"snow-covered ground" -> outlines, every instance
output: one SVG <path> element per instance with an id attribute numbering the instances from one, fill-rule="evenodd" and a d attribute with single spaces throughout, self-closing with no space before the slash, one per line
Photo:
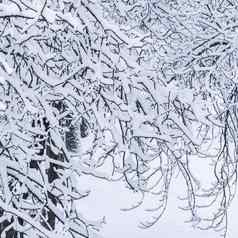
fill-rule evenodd
<path id="1" fill-rule="evenodd" d="M 89 186 L 92 190 L 88 198 L 83 199 L 79 202 L 80 210 L 87 218 L 92 219 L 99 218 L 105 215 L 106 217 L 106 223 L 101 231 L 101 235 L 105 238 L 171 238 L 175 237 L 182 238 L 217 238 L 221 237 L 219 233 L 214 232 L 210 230 L 204 231 L 193 229 L 191 225 L 184 222 L 187 218 L 186 213 L 185 213 L 177 208 L 182 204 L 177 198 L 183 188 L 182 182 L 178 181 L 171 188 L 168 207 L 164 217 L 156 225 L 149 229 L 142 229 L 138 228 L 139 223 L 145 218 L 146 211 L 142 208 L 149 207 L 151 201 L 147 201 L 145 205 L 133 211 L 125 212 L 119 209 L 129 206 L 130 202 L 132 202 L 135 197 L 124 187 L 123 183 L 116 183 L 116 184 L 100 181 L 89 176 L 80 180 L 81 185 Z M 236 238 L 238 234 L 236 212 L 238 208 L 238 199 L 233 200 L 233 204 L 230 210 L 228 226 L 229 226 L 227 237 L 230 238 Z"/>

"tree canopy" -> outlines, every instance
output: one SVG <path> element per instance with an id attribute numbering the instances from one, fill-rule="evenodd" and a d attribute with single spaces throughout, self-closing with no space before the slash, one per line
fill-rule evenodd
<path id="1" fill-rule="evenodd" d="M 225 236 L 227 231 L 227 211 L 235 195 L 237 182 L 237 101 L 238 97 L 237 78 L 237 55 L 238 3 L 234 0 L 205 0 L 200 1 L 178 0 L 83 0 L 2 0 L 0 4 L 0 191 L 0 227 L 1 237 L 70 237 L 96 237 L 104 220 L 88 221 L 77 207 L 77 200 L 87 197 L 90 192 L 81 188 L 78 177 L 89 175 L 112 182 L 122 180 L 129 189 L 140 195 L 141 200 L 124 210 L 136 209 L 148 194 L 156 196 L 158 206 L 151 209 L 151 220 L 141 222 L 141 228 L 147 228 L 159 221 L 166 209 L 171 181 L 176 181 L 176 174 L 180 173 L 185 182 L 186 192 L 181 200 L 183 210 L 190 212 L 192 225 L 201 229 L 215 229 Z M 191 164 L 194 156 L 202 160 L 209 160 L 214 173 L 207 189 L 201 185 Z"/>

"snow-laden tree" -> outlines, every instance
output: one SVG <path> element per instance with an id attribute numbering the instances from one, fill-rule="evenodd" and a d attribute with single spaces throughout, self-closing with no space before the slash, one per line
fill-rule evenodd
<path id="1" fill-rule="evenodd" d="M 170 185 L 177 173 L 181 174 L 185 182 L 186 192 L 183 199 L 185 203 L 183 209 L 190 211 L 193 224 L 202 229 L 207 228 L 226 229 L 227 210 L 235 193 L 237 170 L 236 153 L 237 111 L 236 54 L 236 29 L 237 13 L 235 1 L 164 1 L 140 0 L 136 1 L 96 0 L 91 1 L 55 0 L 5 0 L 0 3 L 0 111 L 1 115 L 0 194 L 0 227 L 1 237 L 91 237 L 96 234 L 104 220 L 88 221 L 83 216 L 77 206 L 77 200 L 88 196 L 88 191 L 81 187 L 77 180 L 78 176 L 90 175 L 113 182 L 122 179 L 129 188 L 142 197 L 137 203 L 123 210 L 130 210 L 141 205 L 145 196 L 155 196 L 158 206 L 150 209 L 153 219 L 141 223 L 142 227 L 150 227 L 160 219 L 167 206 Z M 190 165 L 192 156 L 204 157 L 214 161 L 214 179 L 211 188 L 203 190 Z M 208 218 L 200 211 L 208 207 L 211 217 Z"/>
<path id="2" fill-rule="evenodd" d="M 236 193 L 237 179 L 237 49 L 237 37 L 238 5 L 237 1 L 224 0 L 192 1 L 181 0 L 169 1 L 101 1 L 108 18 L 114 19 L 127 34 L 143 43 L 143 47 L 135 47 L 139 56 L 138 60 L 145 60 L 145 54 L 156 70 L 156 74 L 166 85 L 166 89 L 173 85 L 180 93 L 174 95 L 175 109 L 180 115 L 180 120 L 183 126 L 191 128 L 198 143 L 194 143 L 197 156 L 207 160 L 211 160 L 214 171 L 213 180 L 209 189 L 202 189 L 192 175 L 193 171 L 189 167 L 192 153 L 188 150 L 183 150 L 180 158 L 187 155 L 187 162 L 179 160 L 186 167 L 185 174 L 188 182 L 188 201 L 190 205 L 190 210 L 194 212 L 193 220 L 196 226 L 202 229 L 212 228 L 219 231 L 225 236 L 227 231 L 227 211 Z M 209 210 L 209 217 L 205 216 L 201 210 Z M 187 95 L 190 101 L 185 101 Z M 184 93 L 189 91 L 189 95 Z"/>

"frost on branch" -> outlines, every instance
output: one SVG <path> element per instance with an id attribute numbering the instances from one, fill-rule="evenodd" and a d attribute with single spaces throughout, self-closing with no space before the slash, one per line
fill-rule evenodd
<path id="1" fill-rule="evenodd" d="M 166 136 L 171 134 L 177 141 L 172 145 L 171 138 L 164 141 L 168 147 L 173 153 L 168 156 L 170 162 L 175 158 L 172 168 L 178 167 L 186 182 L 188 195 L 181 199 L 189 203 L 182 209 L 193 211 L 191 220 L 195 226 L 201 229 L 215 229 L 225 236 L 227 232 L 227 211 L 235 195 L 237 183 L 237 43 L 237 1 L 186 1 L 182 0 L 168 1 L 123 1 L 102 1 L 105 17 L 112 19 L 118 24 L 121 31 L 138 43 L 143 44 L 134 47 L 130 45 L 131 49 L 138 57 L 137 61 L 141 65 L 143 61 L 150 62 L 154 67 L 154 74 L 158 81 L 150 83 L 154 86 L 163 85 L 153 90 L 157 93 L 155 97 L 152 89 L 148 85 L 149 80 L 143 80 L 144 88 L 143 93 L 150 92 L 151 100 L 160 99 L 168 89 L 172 89 L 163 100 L 167 108 L 164 112 L 160 109 L 157 113 L 163 122 L 157 127 L 161 130 L 166 124 Z M 191 167 L 191 154 L 213 162 L 211 165 L 214 171 L 213 180 L 208 189 L 203 189 L 193 174 Z M 159 216 L 155 216 L 153 220 L 145 225 L 149 226 L 158 220 Z M 185 148 L 175 149 L 179 140 Z M 145 114 L 141 106 L 140 101 L 138 109 Z M 163 203 L 157 208 L 164 210 Z M 146 136 L 153 135 L 151 130 Z M 160 143 L 160 148 L 165 143 Z M 148 124 L 152 124 L 150 119 Z M 204 209 L 209 211 L 204 213 Z"/>
<path id="2" fill-rule="evenodd" d="M 2 235 L 13 233 L 28 237 L 34 236 L 53 237 L 57 235 L 73 237 L 88 237 L 96 227 L 83 219 L 77 212 L 75 201 L 88 194 L 78 190 L 76 175 L 82 176 L 86 174 L 109 180 L 116 180 L 122 178 L 130 189 L 143 195 L 149 193 L 159 196 L 159 208 L 152 211 L 156 214 L 154 221 L 144 225 L 149 227 L 160 218 L 166 207 L 172 175 L 177 168 L 182 172 L 188 188 L 188 205 L 194 217 L 196 215 L 195 194 L 196 181 L 192 180 L 187 162 L 182 160 L 184 154 L 194 154 L 203 141 L 193 128 L 206 127 L 206 115 L 201 121 L 191 103 L 203 105 L 202 111 L 206 112 L 205 102 L 199 99 L 193 89 L 171 81 L 166 74 L 155 65 L 156 55 L 152 47 L 154 37 L 145 29 L 133 32 L 122 29 L 120 23 L 105 17 L 106 10 L 99 2 L 47 1 L 5 1 L 0 5 L 1 29 L 1 71 L 2 129 L 2 164 L 1 169 L 2 193 L 1 205 L 2 211 Z M 111 171 L 104 169 L 104 164 L 111 163 Z M 79 145 L 84 142 L 88 144 L 87 148 Z"/>
<path id="3" fill-rule="evenodd" d="M 141 227 L 150 227 L 158 221 L 166 210 L 171 182 L 176 180 L 175 175 L 178 171 L 185 183 L 186 193 L 182 200 L 186 203 L 181 209 L 190 211 L 192 224 L 202 229 L 213 228 L 226 230 L 227 210 L 233 198 L 236 185 L 236 145 L 237 83 L 236 8 L 232 1 L 204 1 L 204 3 L 184 1 L 148 1 L 144 0 L 126 1 L 80 1 L 44 0 L 40 1 L 22 0 L 0 2 L 0 144 L 1 148 L 0 161 L 1 165 L 0 196 L 0 226 L 1 236 L 28 237 L 91 237 L 97 232 L 102 222 L 91 222 L 84 219 L 76 205 L 76 201 L 87 196 L 89 192 L 81 190 L 76 177 L 89 175 L 110 181 L 124 180 L 127 187 L 140 195 L 140 201 L 124 210 L 130 210 L 141 205 L 148 194 L 157 198 L 157 207 L 148 209 L 152 215 L 152 220 L 143 222 Z M 191 168 L 191 156 L 201 157 L 214 161 L 214 180 L 211 188 L 204 191 Z M 208 207 L 216 208 L 211 218 L 203 217 L 200 211 Z M 201 204 L 204 198 L 208 199 L 208 205 Z"/>
<path id="4" fill-rule="evenodd" d="M 128 134 L 128 125 L 132 125 L 128 147 L 130 152 L 125 152 L 124 157 L 128 162 L 125 179 L 129 187 L 142 192 L 142 199 L 145 191 L 148 192 L 150 180 L 154 175 L 154 184 L 157 189 L 160 203 L 156 209 L 149 209 L 157 213 L 151 221 L 143 224 L 146 228 L 157 222 L 165 210 L 170 183 L 174 177 L 174 172 L 178 169 L 184 178 L 187 188 L 187 194 L 183 199 L 187 204 L 181 209 L 191 211 L 191 222 L 200 229 L 215 229 L 225 236 L 227 232 L 227 212 L 235 195 L 237 183 L 237 63 L 237 1 L 186 1 L 182 0 L 168 1 L 146 1 L 142 0 L 128 1 L 117 1 L 109 0 L 101 2 L 104 18 L 109 19 L 117 24 L 118 37 L 123 40 L 138 63 L 139 67 L 135 67 L 138 71 L 127 79 L 123 80 L 123 84 L 128 105 L 135 105 L 129 107 L 128 113 L 133 115 L 122 134 L 126 139 Z M 196 156 L 210 161 L 214 172 L 212 180 L 208 189 L 204 189 L 194 175 L 191 156 Z M 156 165 L 152 173 L 152 157 Z M 137 207 L 140 201 L 131 208 Z M 133 176 L 132 180 L 127 178 Z"/>

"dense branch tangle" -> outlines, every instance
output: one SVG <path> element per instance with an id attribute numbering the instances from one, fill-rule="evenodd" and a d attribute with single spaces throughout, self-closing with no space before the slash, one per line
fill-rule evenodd
<path id="1" fill-rule="evenodd" d="M 197 140 L 199 146 L 193 146 L 194 141 L 190 136 L 184 150 L 180 150 L 181 154 L 176 162 L 186 181 L 189 196 L 184 199 L 188 202 L 188 207 L 182 208 L 192 210 L 192 220 L 197 227 L 204 229 L 212 228 L 219 231 L 225 236 L 227 231 L 227 212 L 236 191 L 237 175 L 237 74 L 237 1 L 185 1 L 181 0 L 169 1 L 145 1 L 141 0 L 120 2 L 112 0 L 100 1 L 108 19 L 113 19 L 127 35 L 133 38 L 131 46 L 131 50 L 138 56 L 137 63 L 149 62 L 154 66 L 155 77 L 154 88 L 157 93 L 155 97 L 150 96 L 151 102 L 155 102 L 154 98 L 161 102 L 160 98 L 163 94 L 157 80 L 168 89 L 174 87 L 171 94 L 167 94 L 166 101 L 167 111 L 160 108 L 158 115 L 164 115 L 161 120 L 163 125 L 167 125 L 167 119 L 171 122 L 166 129 L 170 128 L 174 133 L 175 137 L 179 135 L 174 130 L 185 126 L 183 135 L 192 135 L 188 130 L 185 134 L 187 128 L 191 128 L 195 131 L 194 136 Z M 214 168 L 213 183 L 210 189 L 204 191 L 199 187 L 189 166 L 191 155 L 195 155 L 200 157 L 204 157 L 208 160 L 214 160 Z M 207 219 L 200 210 L 207 209 L 212 215 Z M 175 113 L 182 125 L 177 123 L 172 113 Z M 157 149 L 168 145 L 168 143 L 160 143 Z M 190 155 L 189 159 L 182 158 L 185 154 Z M 173 150 L 177 147 L 173 144 L 169 149 Z M 176 154 L 172 153 L 169 157 L 176 158 Z M 144 80 L 139 84 L 147 82 L 149 80 Z M 187 141 L 183 136 L 181 141 Z M 207 205 L 203 204 L 207 198 Z M 148 91 L 144 85 L 144 91 Z"/>
<path id="2" fill-rule="evenodd" d="M 179 164 L 189 187 L 190 206 L 193 211 L 193 181 L 189 180 L 187 168 L 180 160 L 184 148 L 175 149 L 178 140 L 192 150 L 196 144 L 190 136 L 186 128 L 187 113 L 196 120 L 190 107 L 181 101 L 179 97 L 161 83 L 154 72 L 142 65 L 128 46 L 125 35 L 121 35 L 109 28 L 103 20 L 91 11 L 90 4 L 82 2 L 77 5 L 54 1 L 32 3 L 25 1 L 11 1 L 1 5 L 1 61 L 3 117 L 6 117 L 2 129 L 3 136 L 9 137 L 6 143 L 2 145 L 2 156 L 4 163 L 2 173 L 2 234 L 19 233 L 22 237 L 32 235 L 50 237 L 66 233 L 72 237 L 89 236 L 93 226 L 89 224 L 77 215 L 74 201 L 88 194 L 78 192 L 73 177 L 77 174 L 90 174 L 99 178 L 116 179 L 122 175 L 130 189 L 144 193 L 152 192 L 161 196 L 161 204 L 158 209 L 159 214 L 149 226 L 159 219 L 165 209 L 171 177 L 176 164 Z M 93 138 L 90 148 L 85 153 L 74 147 L 74 151 L 70 151 L 70 146 L 66 145 L 68 130 L 79 127 L 81 137 L 86 138 L 90 132 Z M 107 175 L 97 170 L 103 167 L 104 161 L 112 159 L 113 169 Z M 155 168 L 149 166 L 155 158 L 157 162 Z M 110 138 L 110 143 L 106 142 L 105 137 Z M 35 221 L 29 224 L 30 217 Z"/>
<path id="3" fill-rule="evenodd" d="M 94 91 L 99 90 L 98 81 L 92 77 L 95 71 L 94 66 L 101 46 L 104 38 L 103 34 L 89 35 L 87 26 L 82 26 L 82 31 L 76 30 L 70 21 L 76 20 L 76 26 L 85 24 L 81 18 L 77 16 L 76 9 L 72 4 L 61 3 L 61 10 L 56 1 L 33 2 L 25 1 L 10 1 L 1 5 L 1 98 L 2 102 L 1 139 L 1 236 L 28 237 L 91 237 L 97 229 L 96 223 L 87 221 L 77 212 L 75 201 L 88 195 L 87 191 L 80 191 L 77 187 L 77 176 L 85 171 L 77 160 L 81 159 L 78 150 L 78 142 L 73 134 L 77 130 L 79 135 L 83 138 L 87 136 L 89 128 L 88 118 L 91 114 L 88 108 L 97 96 Z M 70 11 L 75 11 L 75 18 L 72 17 Z M 95 23 L 92 19 L 92 27 L 96 28 Z M 85 167 L 86 172 L 91 171 Z M 105 56 L 100 56 L 103 60 Z"/>
<path id="4" fill-rule="evenodd" d="M 191 211 L 191 220 L 196 223 L 202 220 L 199 216 L 197 200 L 201 197 L 199 184 L 190 167 L 190 157 L 194 155 L 216 157 L 215 172 L 217 183 L 205 194 L 218 200 L 220 196 L 222 209 L 212 218 L 209 227 L 218 228 L 226 215 L 227 208 L 235 194 L 228 189 L 236 183 L 236 161 L 233 156 L 233 147 L 229 147 L 227 141 L 234 140 L 236 128 L 234 98 L 228 99 L 226 90 L 235 88 L 232 80 L 227 83 L 222 82 L 225 65 L 230 63 L 225 60 L 226 51 L 231 56 L 229 39 L 224 39 L 223 32 L 214 32 L 205 24 L 197 24 L 196 17 L 204 17 L 196 12 L 191 20 L 195 6 L 187 4 L 190 13 L 181 11 L 186 3 L 173 1 L 173 5 L 161 0 L 160 6 L 153 1 L 125 1 L 124 13 L 118 11 L 117 2 L 111 1 L 9 1 L 0 4 L 0 46 L 2 120 L 1 127 L 1 185 L 2 231 L 4 235 L 14 231 L 24 237 L 53 237 L 66 234 L 70 237 L 89 237 L 98 227 L 79 216 L 75 204 L 76 200 L 86 196 L 88 192 L 80 192 L 76 185 L 76 175 L 82 176 L 86 174 L 109 180 L 123 179 L 130 189 L 141 194 L 141 200 L 126 211 L 137 207 L 143 202 L 144 196 L 149 193 L 157 196 L 158 207 L 150 209 L 153 213 L 153 220 L 143 223 L 141 227 L 149 227 L 159 220 L 166 209 L 170 185 L 176 171 L 180 172 L 184 179 L 187 189 L 185 210 Z M 204 38 L 199 37 L 200 27 L 207 29 Z M 214 150 L 220 151 L 217 156 L 204 152 Z M 104 165 L 111 162 L 111 171 L 105 170 Z M 80 137 L 75 143 L 73 133 L 78 133 Z M 110 16 L 107 4 L 115 9 Z M 217 135 L 222 135 L 219 146 L 217 146 Z M 85 141 L 88 145 L 86 149 L 79 145 Z M 203 4 L 200 10 L 208 9 Z"/>

